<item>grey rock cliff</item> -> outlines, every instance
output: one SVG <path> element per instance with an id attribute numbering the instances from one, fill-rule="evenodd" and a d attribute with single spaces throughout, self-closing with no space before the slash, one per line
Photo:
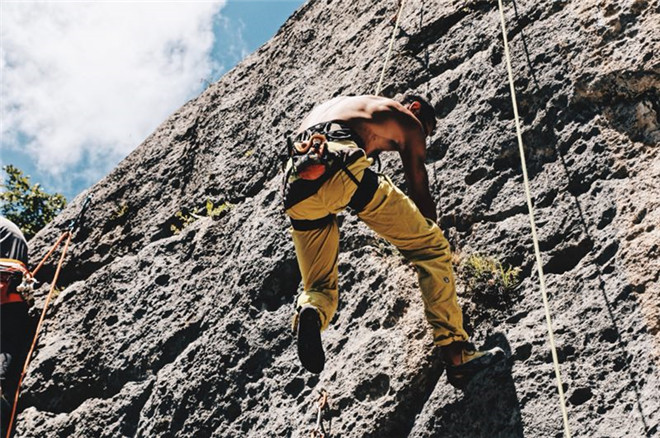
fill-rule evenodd
<path id="1" fill-rule="evenodd" d="M 330 393 L 331 437 L 545 437 L 562 435 L 562 424 L 526 207 L 496 1 L 407 1 L 382 93 L 393 98 L 407 92 L 431 95 L 440 115 L 438 129 L 429 144 L 427 167 L 441 225 L 457 254 L 484 253 L 521 270 L 522 285 L 497 305 L 459 283 L 459 296 L 476 343 L 505 347 L 512 359 L 459 392 L 447 384 L 424 317 L 414 271 L 396 251 L 348 214 L 343 217 L 340 259 L 340 308 L 333 325 L 323 334 L 329 362 L 320 376 L 310 375 L 299 366 L 289 323 L 300 277 L 280 198 L 281 173 L 277 157 L 288 135 L 312 106 L 335 95 L 374 93 L 390 38 L 395 2 L 310 0 L 291 17 L 272 40 L 170 117 L 109 175 L 89 190 L 94 200 L 86 220 L 76 235 L 59 283 L 64 288 L 52 305 L 24 386 L 17 431 L 20 437 L 307 437 L 317 421 L 314 402 L 323 387 Z M 648 437 L 660 435 L 660 286 L 660 162 L 657 150 L 660 139 L 660 13 L 657 1 L 556 0 L 548 2 L 520 1 L 505 3 L 513 67 L 541 248 L 572 432 L 581 437 Z M 31 242 L 32 260 L 45 252 L 82 204 L 83 194 Z M 382 171 L 404 186 L 398 156 L 384 158 Z M 206 201 L 232 206 L 214 218 L 204 216 Z M 202 217 L 184 227 L 176 213 L 196 210 Z M 45 285 L 37 296 L 37 310 L 44 304 Z M 52 263 L 41 272 L 46 281 L 55 269 Z"/>

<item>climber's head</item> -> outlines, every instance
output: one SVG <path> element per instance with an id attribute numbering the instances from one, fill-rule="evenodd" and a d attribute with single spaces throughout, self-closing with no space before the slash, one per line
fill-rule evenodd
<path id="1" fill-rule="evenodd" d="M 421 122 L 425 135 L 428 136 L 432 135 L 436 126 L 436 115 L 433 106 L 423 97 L 416 95 L 405 95 L 401 101 L 404 106 L 413 113 L 414 116 Z"/>

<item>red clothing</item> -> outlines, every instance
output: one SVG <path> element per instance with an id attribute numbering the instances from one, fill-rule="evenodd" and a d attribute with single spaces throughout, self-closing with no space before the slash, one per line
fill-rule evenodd
<path id="1" fill-rule="evenodd" d="M 3 304 L 17 302 L 23 302 L 24 300 L 20 293 L 16 292 L 16 286 L 21 283 L 17 278 L 29 275 L 29 272 L 24 264 L 18 260 L 10 259 L 0 259 L 0 304 Z"/>

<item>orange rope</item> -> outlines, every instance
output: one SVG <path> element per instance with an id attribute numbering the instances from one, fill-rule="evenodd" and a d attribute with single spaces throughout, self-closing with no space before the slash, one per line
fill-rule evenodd
<path id="1" fill-rule="evenodd" d="M 66 235 L 67 239 L 62 254 L 58 263 L 48 296 L 47 296 L 35 333 L 30 349 L 26 357 L 25 363 L 19 379 L 15 394 L 14 402 L 9 424 L 8 426 L 6 438 L 10 438 L 16 413 L 22 382 L 27 372 L 30 362 L 31 357 L 35 349 L 41 327 L 45 318 L 46 312 L 52 296 L 55 289 L 57 280 L 69 245 L 72 237 L 72 231 L 65 231 L 58 241 L 34 272 L 36 273 L 43 263 L 48 258 Z"/>
<path id="2" fill-rule="evenodd" d="M 52 254 L 60 244 L 69 231 L 65 231 L 59 238 L 52 248 L 51 249 L 42 260 L 36 268 L 32 271 L 31 276 L 35 277 L 36 274 L 41 268 L 47 260 Z"/>

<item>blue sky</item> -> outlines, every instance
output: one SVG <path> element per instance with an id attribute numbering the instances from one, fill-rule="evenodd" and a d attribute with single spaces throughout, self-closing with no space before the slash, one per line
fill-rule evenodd
<path id="1" fill-rule="evenodd" d="M 102 178 L 187 100 L 192 98 L 272 37 L 288 17 L 303 4 L 304 0 L 143 1 L 72 1 L 36 2 L 3 0 L 0 4 L 0 101 L 0 165 L 14 164 L 49 191 L 63 193 L 69 200 Z"/>

